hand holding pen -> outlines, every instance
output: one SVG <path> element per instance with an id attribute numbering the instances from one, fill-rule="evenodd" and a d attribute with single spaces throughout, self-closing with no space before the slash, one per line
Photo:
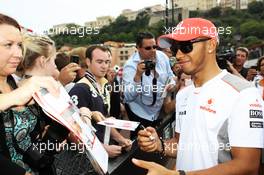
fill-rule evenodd
<path id="1" fill-rule="evenodd" d="M 153 152 L 162 150 L 159 137 L 156 131 L 153 127 L 149 127 L 145 128 L 146 127 L 140 127 L 143 129 L 138 132 L 138 139 L 137 137 L 138 144 L 141 150 L 148 152 Z"/>
<path id="2" fill-rule="evenodd" d="M 144 125 L 141 124 L 139 125 L 140 129 L 141 129 L 147 132 L 148 132 L 144 126 Z M 149 139 L 152 141 L 156 140 L 155 139 L 155 137 L 151 135 L 149 135 Z"/>

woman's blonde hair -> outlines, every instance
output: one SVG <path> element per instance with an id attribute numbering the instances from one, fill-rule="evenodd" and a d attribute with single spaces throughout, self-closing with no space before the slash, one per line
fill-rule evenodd
<path id="1" fill-rule="evenodd" d="M 54 41 L 49 38 L 48 36 L 42 35 L 35 35 L 26 33 L 24 34 L 23 35 L 23 58 L 24 58 L 20 64 L 20 70 L 26 70 L 32 68 L 35 64 L 36 59 L 40 56 L 45 56 L 48 60 L 56 50 L 55 49 L 55 45 Z"/>

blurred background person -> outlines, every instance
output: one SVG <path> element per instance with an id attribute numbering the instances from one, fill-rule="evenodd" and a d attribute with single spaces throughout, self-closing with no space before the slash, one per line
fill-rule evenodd
<path id="1" fill-rule="evenodd" d="M 76 82 L 82 78 L 83 76 L 84 78 L 85 73 L 88 68 L 86 63 L 86 59 L 85 54 L 87 47 L 76 47 L 78 48 L 74 48 L 70 51 L 66 53 L 71 57 L 72 56 L 78 56 L 79 58 L 79 64 L 80 68 L 77 72 Z"/>
<path id="2" fill-rule="evenodd" d="M 171 52 L 170 48 L 160 48 L 160 49 L 163 53 L 167 55 L 168 59 L 169 58 L 173 56 L 172 54 L 172 50 Z"/>
<path id="3" fill-rule="evenodd" d="M 255 75 L 256 77 L 258 73 L 257 68 L 257 66 L 250 66 L 252 67 L 248 68 L 248 71 L 246 79 L 249 81 L 253 81 L 255 77 Z"/>
<path id="4" fill-rule="evenodd" d="M 240 75 L 242 75 L 246 80 L 248 72 L 248 68 L 245 68 L 244 65 L 248 58 L 249 52 L 249 50 L 245 47 L 239 47 L 236 49 L 236 53 L 234 61 L 233 66 L 237 71 Z"/>
<path id="5" fill-rule="evenodd" d="M 79 79 L 78 72 L 81 69 L 77 63 L 71 62 L 71 60 L 69 56 L 65 53 L 58 53 L 56 54 L 55 63 L 57 67 L 60 72 L 59 77 L 58 75 L 58 79 L 60 82 L 64 82 L 61 84 L 63 84 L 67 92 L 71 91 L 70 90 L 74 85 L 76 80 Z"/>
<path id="6" fill-rule="evenodd" d="M 180 71 L 175 81 L 176 81 L 176 85 L 172 92 L 170 92 L 164 100 L 164 105 L 163 103 L 164 109 L 164 110 L 166 114 L 173 113 L 173 115 L 174 115 L 176 104 L 176 96 L 179 91 L 184 88 L 192 84 L 191 76 L 186 74 L 181 71 Z"/>
<path id="7" fill-rule="evenodd" d="M 257 69 L 258 73 L 257 74 L 254 78 L 253 82 L 256 87 L 257 87 L 262 98 L 264 101 L 264 56 L 260 58 L 259 59 L 257 63 Z"/>

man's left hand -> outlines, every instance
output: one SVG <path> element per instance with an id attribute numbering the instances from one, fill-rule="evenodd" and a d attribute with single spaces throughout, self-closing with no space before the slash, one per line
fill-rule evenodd
<path id="1" fill-rule="evenodd" d="M 145 175 L 178 175 L 180 174 L 176 171 L 170 170 L 154 162 L 150 162 L 141 160 L 138 160 L 133 158 L 132 161 L 136 166 L 149 170 L 147 171 L 149 172 Z"/>

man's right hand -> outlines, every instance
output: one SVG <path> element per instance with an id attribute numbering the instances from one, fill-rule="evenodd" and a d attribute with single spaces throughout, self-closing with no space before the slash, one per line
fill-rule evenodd
<path id="1" fill-rule="evenodd" d="M 156 151 L 161 152 L 162 150 L 161 142 L 157 133 L 155 129 L 151 127 L 148 127 L 144 130 L 140 130 L 138 133 L 138 144 L 141 150 L 148 152 L 152 152 Z M 154 137 L 154 139 L 150 139 L 150 136 Z"/>
<path id="2" fill-rule="evenodd" d="M 258 73 L 256 69 L 254 69 L 250 68 L 248 71 L 246 79 L 249 81 L 253 81 L 254 78 L 257 74 Z"/>
<path id="3" fill-rule="evenodd" d="M 145 67 L 144 60 L 142 60 L 138 63 L 136 73 L 134 79 L 135 82 L 140 82 L 141 81 L 141 77 L 144 72 L 145 72 Z"/>

